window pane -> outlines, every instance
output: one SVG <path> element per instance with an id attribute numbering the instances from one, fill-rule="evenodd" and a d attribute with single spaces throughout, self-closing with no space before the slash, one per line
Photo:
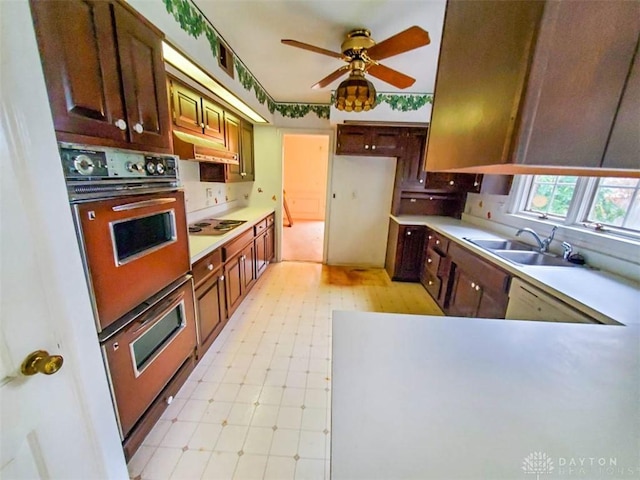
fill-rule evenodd
<path id="1" fill-rule="evenodd" d="M 640 231 L 640 196 L 638 192 L 639 181 L 635 179 L 613 178 L 603 178 L 599 182 L 593 201 L 591 205 L 587 221 L 600 223 L 607 225 L 631 230 Z"/>
<path id="2" fill-rule="evenodd" d="M 525 210 L 532 212 L 551 215 L 558 217 L 566 217 L 576 185 L 577 177 L 573 176 L 562 176 L 540 175 L 534 177 L 532 185 Z"/>

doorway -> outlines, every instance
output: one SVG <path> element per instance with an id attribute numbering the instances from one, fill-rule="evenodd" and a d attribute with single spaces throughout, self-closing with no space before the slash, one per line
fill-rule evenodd
<path id="1" fill-rule="evenodd" d="M 282 261 L 302 261 L 322 263 L 324 249 L 326 206 L 326 198 L 328 171 L 330 135 L 315 134 L 285 134 L 283 138 L 283 214 Z"/>

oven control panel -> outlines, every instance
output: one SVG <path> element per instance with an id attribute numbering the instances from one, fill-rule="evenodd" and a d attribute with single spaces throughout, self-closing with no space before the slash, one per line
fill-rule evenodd
<path id="1" fill-rule="evenodd" d="M 94 147 L 60 143 L 60 152 L 65 178 L 69 181 L 79 180 L 134 179 L 149 179 L 177 180 L 178 176 L 177 163 L 177 157 L 170 155 L 152 154 L 104 147 Z"/>

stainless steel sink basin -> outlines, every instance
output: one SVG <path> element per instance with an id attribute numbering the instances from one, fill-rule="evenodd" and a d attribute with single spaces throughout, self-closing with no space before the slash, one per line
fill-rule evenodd
<path id="1" fill-rule="evenodd" d="M 502 239 L 498 240 L 485 240 L 465 238 L 467 240 L 482 248 L 490 250 L 504 250 L 527 251 L 533 251 L 536 249 L 529 245 L 522 242 L 511 240 Z"/>
<path id="2" fill-rule="evenodd" d="M 522 265 L 533 266 L 555 266 L 574 267 L 578 265 L 569 262 L 561 257 L 558 257 L 533 251 L 520 251 L 512 250 L 508 251 L 492 250 L 494 254 L 495 254 L 506 260 Z"/>

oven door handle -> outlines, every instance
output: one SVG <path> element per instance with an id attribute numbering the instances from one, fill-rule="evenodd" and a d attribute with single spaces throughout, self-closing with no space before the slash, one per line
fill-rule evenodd
<path id="1" fill-rule="evenodd" d="M 142 317 L 139 321 L 138 327 L 132 331 L 132 335 L 136 335 L 143 330 L 149 329 L 159 321 L 178 305 L 181 303 L 184 297 L 184 292 L 180 292 L 180 293 L 171 297 L 166 299 L 146 313 Z"/>
<path id="2" fill-rule="evenodd" d="M 126 211 L 153 206 L 166 204 L 176 202 L 176 198 L 166 197 L 168 198 L 161 198 L 136 202 L 125 204 L 113 206 L 112 209 L 114 212 Z"/>

